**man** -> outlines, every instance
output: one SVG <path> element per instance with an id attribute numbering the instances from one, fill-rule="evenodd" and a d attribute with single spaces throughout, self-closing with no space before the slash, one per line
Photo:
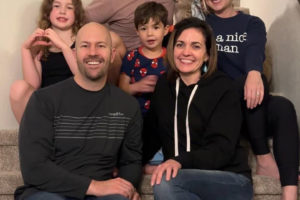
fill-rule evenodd
<path id="1" fill-rule="evenodd" d="M 76 38 L 76 54 L 79 70 L 75 77 L 46 88 L 37 91 L 32 95 L 25 112 L 20 127 L 20 136 L 19 141 L 21 169 L 25 185 L 17 190 L 15 194 L 17 199 L 35 200 L 44 199 L 58 200 L 73 199 L 83 199 L 88 200 L 93 199 L 106 200 L 115 199 L 119 200 L 128 199 L 140 199 L 135 189 L 140 179 L 141 169 L 141 114 L 136 100 L 110 84 L 106 84 L 108 67 L 114 58 L 115 51 L 111 46 L 111 39 L 108 30 L 103 26 L 96 23 L 89 23 L 81 28 Z M 119 167 L 118 178 L 112 177 L 114 167 Z"/>

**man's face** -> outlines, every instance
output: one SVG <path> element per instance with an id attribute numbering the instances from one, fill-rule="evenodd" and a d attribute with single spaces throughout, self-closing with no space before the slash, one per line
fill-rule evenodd
<path id="1" fill-rule="evenodd" d="M 112 55 L 111 40 L 108 31 L 103 27 L 99 25 L 94 24 L 90 24 L 84 27 L 80 31 L 77 36 L 76 45 L 76 52 L 77 60 L 79 71 L 81 75 L 85 80 L 94 81 L 98 81 L 102 79 L 106 79 L 108 71 L 108 67 L 113 60 L 114 55 Z"/>

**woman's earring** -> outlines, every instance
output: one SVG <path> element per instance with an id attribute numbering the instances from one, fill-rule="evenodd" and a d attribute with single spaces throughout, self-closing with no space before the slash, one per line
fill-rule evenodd
<path id="1" fill-rule="evenodd" d="M 208 71 L 208 67 L 206 62 L 204 62 L 202 66 L 202 71 L 201 69 L 203 75 L 205 73 Z"/>

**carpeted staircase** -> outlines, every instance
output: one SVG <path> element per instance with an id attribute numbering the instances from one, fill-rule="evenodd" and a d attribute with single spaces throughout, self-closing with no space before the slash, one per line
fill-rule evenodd
<path id="1" fill-rule="evenodd" d="M 13 195 L 12 195 L 16 187 L 23 184 L 22 178 L 21 176 L 19 164 L 18 149 L 18 137 L 17 130 L 0 130 L 0 200 L 11 200 L 13 199 Z"/>
<path id="2" fill-rule="evenodd" d="M 18 140 L 18 135 L 17 130 L 0 130 L 0 200 L 12 200 L 14 191 L 16 187 L 23 184 L 23 183 L 20 171 L 18 153 L 18 146 L 17 148 Z M 280 200 L 280 196 L 281 190 L 279 181 L 271 178 L 253 175 L 255 198 L 255 200 Z M 153 200 L 152 189 L 150 185 L 150 176 L 144 176 L 140 189 L 142 196 L 142 200 Z M 249 162 L 252 168 L 255 169 L 255 160 L 252 154 L 249 152 Z"/>

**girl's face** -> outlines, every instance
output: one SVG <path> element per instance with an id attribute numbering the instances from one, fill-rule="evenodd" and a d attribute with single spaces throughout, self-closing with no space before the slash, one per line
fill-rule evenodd
<path id="1" fill-rule="evenodd" d="M 75 19 L 75 10 L 72 0 L 54 0 L 52 5 L 52 9 L 50 13 L 50 21 L 52 25 L 52 28 L 56 29 L 65 30 L 71 29 L 74 23 Z"/>
<path id="2" fill-rule="evenodd" d="M 219 13 L 225 12 L 234 8 L 232 6 L 232 1 L 234 0 L 205 0 L 206 5 L 213 10 L 216 14 L 221 14 Z"/>
<path id="3" fill-rule="evenodd" d="M 190 77 L 194 80 L 200 79 L 200 70 L 203 64 L 203 62 L 207 61 L 209 57 L 207 53 L 205 42 L 206 42 L 202 32 L 195 28 L 189 28 L 184 30 L 178 38 L 175 44 L 174 49 L 174 59 L 175 65 L 178 70 L 181 77 L 185 76 L 186 77 Z"/>

